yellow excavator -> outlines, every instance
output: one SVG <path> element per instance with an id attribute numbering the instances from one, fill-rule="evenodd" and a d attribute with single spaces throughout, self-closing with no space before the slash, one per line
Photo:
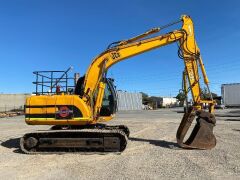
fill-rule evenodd
<path id="1" fill-rule="evenodd" d="M 161 27 L 152 29 L 135 37 L 110 44 L 106 50 L 93 59 L 85 75 L 80 77 L 75 87 L 75 91 L 71 93 L 67 92 L 39 94 L 33 95 L 26 99 L 25 108 L 25 120 L 28 125 L 53 125 L 50 130 L 32 132 L 24 135 L 20 141 L 20 146 L 22 151 L 29 154 L 36 153 L 83 152 L 121 152 L 125 150 L 129 134 L 129 129 L 123 125 L 117 125 L 113 126 L 102 123 L 112 119 L 116 113 L 117 105 L 115 88 L 112 79 L 106 77 L 108 69 L 113 65 L 123 60 L 160 47 L 176 42 L 178 45 L 178 55 L 183 61 L 185 66 L 184 71 L 184 93 L 186 94 L 191 91 L 193 104 L 184 114 L 176 135 L 177 142 L 180 147 L 190 149 L 210 149 L 216 146 L 216 139 L 213 133 L 213 128 L 216 123 L 214 112 L 214 100 L 212 99 L 208 84 L 209 84 L 198 46 L 195 39 L 193 23 L 189 16 L 183 15 L 179 20 Z M 181 28 L 162 35 L 153 35 L 161 30 L 177 23 L 183 23 Z M 210 98 L 206 99 L 202 99 L 200 84 L 200 77 L 203 77 L 204 83 L 210 93 Z M 196 117 L 196 123 L 187 141 L 185 137 L 195 117 Z M 208 104 L 207 109 L 203 105 Z"/>

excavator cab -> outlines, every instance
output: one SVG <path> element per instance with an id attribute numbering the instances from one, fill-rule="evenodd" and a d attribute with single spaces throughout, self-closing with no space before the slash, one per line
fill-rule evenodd
<path id="1" fill-rule="evenodd" d="M 114 79 L 110 78 L 106 78 L 105 80 L 106 86 L 104 93 L 102 104 L 102 106 L 100 112 L 100 116 L 109 116 L 116 113 L 117 109 L 117 96 L 114 84 Z"/>
<path id="2" fill-rule="evenodd" d="M 106 85 L 104 92 L 103 101 L 102 99 L 102 104 L 100 112 L 100 116 L 110 116 L 116 113 L 117 109 L 117 97 L 116 90 L 114 84 L 114 79 L 110 78 L 106 78 L 102 81 L 104 81 Z M 75 90 L 75 94 L 78 95 L 83 96 L 84 92 L 83 93 L 84 86 L 84 82 L 85 76 L 83 76 L 78 79 Z"/>

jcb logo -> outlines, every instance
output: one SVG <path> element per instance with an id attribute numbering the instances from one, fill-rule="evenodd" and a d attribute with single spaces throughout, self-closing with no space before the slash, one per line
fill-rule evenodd
<path id="1" fill-rule="evenodd" d="M 120 54 L 117 52 L 113 52 L 112 51 L 111 56 L 113 60 L 119 58 L 120 58 Z"/>
<path id="2" fill-rule="evenodd" d="M 194 77 L 193 71 L 191 70 L 189 70 L 189 79 L 192 81 L 194 81 L 195 78 Z"/>

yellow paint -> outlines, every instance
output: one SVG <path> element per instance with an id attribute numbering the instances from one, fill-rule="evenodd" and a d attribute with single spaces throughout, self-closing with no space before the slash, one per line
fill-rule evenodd
<path id="1" fill-rule="evenodd" d="M 106 86 L 105 83 L 101 82 L 100 81 L 98 88 L 98 93 L 97 95 L 96 102 L 94 110 L 94 115 L 97 116 L 100 112 L 102 104 L 102 102 L 104 94 L 105 86 Z"/>
<path id="2" fill-rule="evenodd" d="M 58 120 L 60 119 L 56 120 L 55 118 L 30 118 L 25 120 L 27 124 L 32 125 L 80 125 L 91 124 L 91 121 L 88 119 L 84 119 L 84 118 L 82 119 L 76 118 L 69 120 Z"/>

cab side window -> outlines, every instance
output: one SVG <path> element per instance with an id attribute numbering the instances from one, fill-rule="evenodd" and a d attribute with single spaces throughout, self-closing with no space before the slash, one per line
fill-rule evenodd
<path id="1" fill-rule="evenodd" d="M 110 116 L 110 115 L 115 113 L 116 111 L 116 96 L 114 87 L 112 83 L 114 83 L 111 80 L 107 79 L 106 82 L 106 86 L 103 99 L 102 103 L 102 107 L 100 113 L 101 116 Z"/>

